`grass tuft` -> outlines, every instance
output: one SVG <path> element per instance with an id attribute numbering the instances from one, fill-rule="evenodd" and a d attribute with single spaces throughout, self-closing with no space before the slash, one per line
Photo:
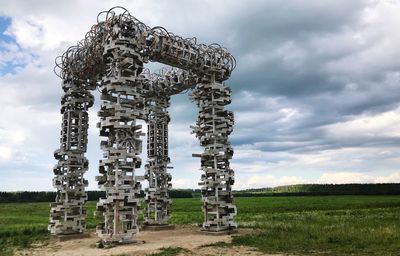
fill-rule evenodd
<path id="1" fill-rule="evenodd" d="M 154 253 L 149 255 L 152 256 L 175 256 L 183 252 L 188 252 L 190 251 L 184 248 L 178 247 L 164 247 L 160 249 L 160 252 Z"/>

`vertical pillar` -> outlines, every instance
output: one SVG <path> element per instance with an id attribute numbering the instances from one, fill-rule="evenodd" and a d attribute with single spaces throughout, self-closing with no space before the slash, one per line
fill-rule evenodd
<path id="1" fill-rule="evenodd" d="M 202 194 L 204 221 L 202 226 L 204 231 L 217 232 L 231 232 L 236 230 L 237 226 L 233 219 L 236 213 L 232 192 L 232 186 L 234 183 L 234 172 L 230 167 L 229 162 L 233 155 L 233 150 L 228 140 L 228 135 L 232 132 L 234 120 L 232 112 L 224 110 L 224 106 L 231 103 L 230 95 L 231 91 L 221 83 L 212 80 L 211 82 L 197 84 L 191 95 L 199 108 L 199 113 L 197 121 L 193 131 L 199 139 L 201 144 L 204 148 L 204 153 L 198 155 L 193 153 L 193 156 L 201 158 L 201 168 L 203 172 L 200 183 Z"/>
<path id="2" fill-rule="evenodd" d="M 101 142 L 104 159 L 100 161 L 99 169 L 100 175 L 96 177 L 100 188 L 106 191 L 106 198 L 100 199 L 97 205 L 97 214 L 104 216 L 104 222 L 97 227 L 97 233 L 104 243 L 127 243 L 134 242 L 134 236 L 138 231 L 138 214 L 140 190 L 140 184 L 134 171 L 141 166 L 140 154 L 142 149 L 142 142 L 140 137 L 144 135 L 141 131 L 141 125 L 137 125 L 136 119 L 146 119 L 145 110 L 145 100 L 143 96 L 142 76 L 140 74 L 143 68 L 143 61 L 137 50 L 133 39 L 126 39 L 113 35 L 104 46 L 104 59 L 106 66 L 105 74 L 102 80 L 101 95 L 102 103 L 101 110 L 97 113 L 100 117 L 100 136 L 106 137 L 106 140 Z M 118 34 L 118 26 L 113 30 Z"/>
<path id="3" fill-rule="evenodd" d="M 52 235 L 57 235 L 78 234 L 83 232 L 86 227 L 85 219 L 87 214 L 84 206 L 87 196 L 85 192 L 85 188 L 89 183 L 82 177 L 88 168 L 88 161 L 84 155 L 87 148 L 88 126 L 88 108 L 92 106 L 94 101 L 93 95 L 89 92 L 84 84 L 76 80 L 71 79 L 63 81 L 63 89 L 65 93 L 62 97 L 61 103 L 62 125 L 60 143 L 60 148 L 53 153 L 58 162 L 54 169 L 53 185 L 57 190 L 57 195 L 54 203 L 51 204 L 50 220 L 48 228 Z"/>
<path id="4" fill-rule="evenodd" d="M 147 123 L 148 121 L 147 144 L 148 162 L 146 165 L 146 171 L 145 178 L 149 181 L 149 186 L 146 190 L 145 198 L 146 208 L 144 214 L 144 221 L 146 225 L 167 225 L 170 217 L 170 209 L 171 201 L 168 190 L 171 188 L 171 175 L 167 172 L 168 164 L 170 163 L 170 159 L 168 155 L 168 124 L 170 120 L 167 109 L 169 106 L 169 96 L 156 96 L 148 98 L 148 103 L 149 113 Z"/>

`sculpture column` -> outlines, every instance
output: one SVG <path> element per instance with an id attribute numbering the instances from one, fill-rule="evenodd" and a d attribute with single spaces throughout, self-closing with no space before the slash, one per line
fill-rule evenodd
<path id="1" fill-rule="evenodd" d="M 85 188 L 89 183 L 82 177 L 88 168 L 88 161 L 84 155 L 87 149 L 88 125 L 88 116 L 87 109 L 93 105 L 94 101 L 93 95 L 89 92 L 86 86 L 80 81 L 72 79 L 63 80 L 63 86 L 64 94 L 61 101 L 62 127 L 61 131 L 60 148 L 54 152 L 54 157 L 58 160 L 58 164 L 54 168 L 53 186 L 57 189 L 57 195 L 54 203 L 51 204 L 51 208 L 50 219 L 48 229 L 53 235 L 79 234 L 85 230 L 86 226 L 85 220 L 86 216 L 86 212 L 84 205 L 87 199 Z"/>
<path id="2" fill-rule="evenodd" d="M 111 35 L 104 47 L 104 61 L 106 65 L 106 70 L 102 80 L 101 93 L 102 104 L 101 109 L 98 113 L 101 119 L 98 125 L 100 129 L 100 135 L 108 139 L 101 142 L 104 159 L 100 161 L 99 170 L 101 175 L 96 177 L 100 188 L 106 191 L 106 198 L 100 199 L 97 205 L 97 214 L 101 214 L 104 218 L 104 222 L 97 227 L 97 233 L 104 243 L 129 243 L 134 241 L 133 237 L 138 231 L 138 222 L 137 224 L 140 190 L 140 184 L 135 172 L 141 165 L 140 155 L 142 148 L 142 142 L 140 137 L 144 135 L 141 131 L 141 125 L 136 124 L 137 119 L 145 120 L 145 101 L 142 84 L 143 78 L 141 74 L 143 67 L 142 57 L 136 53 L 141 51 L 136 47 L 134 38 L 125 38 L 118 34 L 119 28 L 115 26 L 113 30 L 117 35 Z"/>
<path id="3" fill-rule="evenodd" d="M 228 140 L 228 136 L 232 131 L 234 122 L 233 113 L 230 111 L 224 110 L 224 106 L 230 104 L 231 100 L 231 93 L 230 89 L 212 78 L 210 82 L 197 84 L 191 95 L 199 108 L 199 113 L 197 121 L 193 131 L 199 139 L 201 144 L 204 148 L 204 153 L 200 154 L 193 154 L 193 156 L 201 158 L 201 168 L 203 172 L 200 183 L 202 194 L 204 221 L 202 227 L 203 231 L 218 232 L 232 232 L 236 230 L 237 225 L 234 221 L 234 217 L 236 213 L 232 192 L 232 186 L 234 183 L 234 172 L 230 167 L 229 162 L 233 155 L 233 150 Z"/>
<path id="4" fill-rule="evenodd" d="M 146 172 L 145 177 L 149 183 L 149 187 L 146 189 L 145 200 L 147 206 L 144 213 L 144 221 L 146 225 L 167 225 L 170 217 L 170 211 L 171 201 L 168 190 L 171 188 L 171 175 L 167 172 L 168 164 L 170 163 L 170 159 L 168 155 L 168 125 L 170 118 L 167 109 L 170 105 L 169 101 L 171 97 L 167 96 L 156 96 L 148 98 L 148 103 L 149 113 L 147 123 L 148 121 L 147 144 L 148 162 L 146 165 Z"/>

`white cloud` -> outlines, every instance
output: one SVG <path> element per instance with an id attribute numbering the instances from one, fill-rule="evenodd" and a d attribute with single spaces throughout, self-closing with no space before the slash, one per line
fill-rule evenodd
<path id="1" fill-rule="evenodd" d="M 0 41 L 0 48 L 4 49 L 0 51 L 0 68 L 5 68 L 7 64 L 8 65 L 13 65 L 17 66 L 20 65 L 24 65 L 33 61 L 34 57 L 30 54 L 22 50 L 21 49 L 17 44 L 13 43 L 9 43 L 2 41 Z"/>
<path id="2" fill-rule="evenodd" d="M 307 183 L 309 182 L 305 179 L 299 176 L 287 176 L 277 177 L 273 175 L 255 175 L 249 177 L 245 179 L 236 179 L 234 187 L 234 189 L 238 190 L 252 188 L 259 188 L 272 187 L 284 185 L 301 184 Z"/>
<path id="3" fill-rule="evenodd" d="M 198 182 L 201 180 L 199 179 L 196 180 L 192 179 L 179 178 L 177 179 L 172 179 L 172 184 L 173 188 L 179 188 L 188 189 L 197 188 L 198 186 Z"/>
<path id="4" fill-rule="evenodd" d="M 0 146 L 0 162 L 7 161 L 11 160 L 12 159 L 12 155 L 13 151 L 10 147 L 2 146 Z"/>
<path id="5" fill-rule="evenodd" d="M 400 172 L 394 172 L 389 174 L 385 176 L 381 176 L 369 175 L 364 173 L 358 172 L 325 172 L 319 177 L 315 179 L 309 178 L 307 179 L 300 176 L 283 176 L 279 177 L 274 175 L 255 175 L 248 177 L 244 179 L 236 179 L 234 187 L 237 190 L 253 188 L 260 188 L 273 187 L 285 185 L 306 184 L 338 184 L 361 183 L 400 183 Z"/>
<path id="6" fill-rule="evenodd" d="M 385 137 L 400 138 L 400 107 L 392 110 L 373 115 L 365 115 L 358 116 L 349 121 L 337 123 L 330 125 L 326 126 L 326 130 L 335 138 L 342 139 L 349 137 L 363 137 L 367 138 L 376 137 Z"/>
<path id="7" fill-rule="evenodd" d="M 379 183 L 400 183 L 400 172 L 396 172 L 386 176 L 379 176 L 375 178 L 374 182 Z"/>
<path id="8" fill-rule="evenodd" d="M 364 173 L 358 172 L 326 172 L 315 182 L 319 183 L 330 184 L 334 184 L 357 183 L 400 183 L 400 172 L 396 172 L 389 174 L 385 176 L 379 176 L 369 175 Z"/>
<path id="9" fill-rule="evenodd" d="M 324 173 L 317 181 L 317 183 L 330 184 L 334 184 L 353 183 L 372 183 L 374 180 L 372 176 L 356 172 L 327 172 L 329 173 Z"/>

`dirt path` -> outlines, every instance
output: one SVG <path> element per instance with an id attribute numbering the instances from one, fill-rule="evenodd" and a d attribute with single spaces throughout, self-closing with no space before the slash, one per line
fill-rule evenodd
<path id="1" fill-rule="evenodd" d="M 134 244 L 123 245 L 108 249 L 99 249 L 94 246 L 98 238 L 94 233 L 90 233 L 90 238 L 86 238 L 61 242 L 53 240 L 48 245 L 17 252 L 17 255 L 32 256 L 86 256 L 93 255 L 97 256 L 112 255 L 147 255 L 153 253 L 158 252 L 160 248 L 167 247 L 180 247 L 189 250 L 178 255 L 265 255 L 250 247 L 238 246 L 225 248 L 215 247 L 202 247 L 202 246 L 218 242 L 223 242 L 230 243 L 232 239 L 230 235 L 214 236 L 198 232 L 198 227 L 184 227 L 178 226 L 175 230 L 159 231 L 141 231 L 136 237 L 138 243 Z M 254 232 L 250 229 L 240 229 L 238 234 L 244 234 Z"/>

